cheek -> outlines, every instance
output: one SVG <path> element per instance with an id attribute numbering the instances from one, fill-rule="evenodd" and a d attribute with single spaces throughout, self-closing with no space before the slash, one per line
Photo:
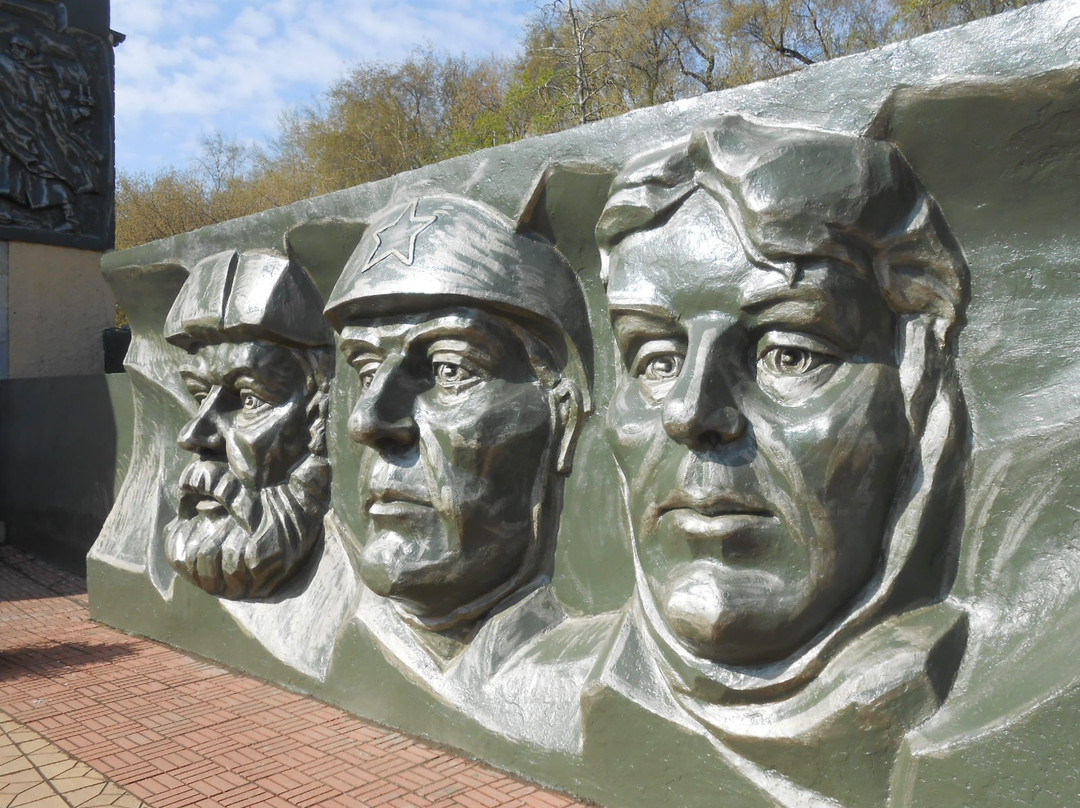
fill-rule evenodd
<path id="1" fill-rule="evenodd" d="M 642 393 L 636 380 L 624 379 L 619 385 L 609 407 L 606 419 L 607 436 L 617 461 L 629 478 L 633 477 L 649 448 L 663 432 L 660 405 L 647 400 Z"/>
<path id="2" fill-rule="evenodd" d="M 672 440 L 664 429 L 661 405 L 646 398 L 636 380 L 630 379 L 618 388 L 609 408 L 606 421 L 607 435 L 615 460 L 625 479 L 628 511 L 635 535 L 640 539 L 647 528 L 643 521 L 648 519 L 650 503 L 655 503 L 663 494 L 677 490 L 679 465 L 687 455 L 686 447 Z"/>
<path id="3" fill-rule="evenodd" d="M 897 494 L 897 481 L 911 438 L 896 370 L 887 366 L 865 365 L 849 385 L 824 401 L 781 414 L 757 415 L 755 429 L 759 452 L 770 470 L 769 481 L 775 487 L 771 498 L 781 511 L 793 544 L 803 544 L 811 565 L 825 578 L 838 566 L 850 568 L 852 577 L 859 577 L 876 556 L 890 507 Z"/>
<path id="4" fill-rule="evenodd" d="M 847 401 L 839 402 L 834 416 L 830 421 L 826 440 L 834 444 L 834 448 L 824 457 L 823 484 L 829 497 L 854 509 L 868 511 L 882 508 L 895 497 L 900 466 L 912 442 L 912 438 L 896 369 L 878 365 L 866 366 L 863 382 Z"/>
<path id="5" fill-rule="evenodd" d="M 910 445 L 910 433 L 896 369 L 887 366 L 867 364 L 842 387 L 806 406 L 794 408 L 776 408 L 760 401 L 748 413 L 760 451 L 776 459 L 776 468 L 788 471 L 784 476 L 798 476 L 790 472 L 802 473 L 802 486 L 812 495 L 835 491 L 838 485 L 848 485 L 854 477 L 870 475 L 879 480 L 878 472 L 894 467 Z"/>
<path id="6" fill-rule="evenodd" d="M 255 488 L 282 483 L 292 467 L 307 453 L 307 434 L 304 402 L 292 401 L 283 405 L 270 408 L 252 417 L 238 415 L 227 438 L 227 453 L 234 470 L 244 483 Z"/>
<path id="7" fill-rule="evenodd" d="M 501 382 L 475 389 L 448 406 L 422 401 L 417 413 L 422 439 L 421 451 L 429 468 L 435 475 L 440 488 L 450 485 L 458 497 L 470 500 L 500 496 L 500 490 L 519 488 L 529 491 L 551 437 L 551 413 L 545 392 L 536 384 L 514 384 Z"/>

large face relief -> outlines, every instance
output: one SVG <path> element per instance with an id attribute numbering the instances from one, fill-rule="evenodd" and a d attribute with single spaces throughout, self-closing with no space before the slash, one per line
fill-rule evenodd
<path id="1" fill-rule="evenodd" d="M 521 331 L 504 318 L 476 308 L 453 308 L 417 315 L 403 315 L 353 322 L 342 329 L 341 349 L 360 378 L 361 394 L 349 420 L 350 435 L 364 450 L 361 478 L 362 520 L 366 529 L 359 573 L 367 585 L 428 626 L 439 630 L 480 616 L 494 604 L 541 573 L 547 554 L 541 510 L 553 464 L 552 448 L 558 436 L 550 391 L 537 377 Z"/>
<path id="2" fill-rule="evenodd" d="M 692 654 L 726 664 L 756 665 L 784 659 L 815 637 L 867 584 L 880 561 L 886 524 L 903 460 L 912 441 L 897 366 L 897 323 L 869 271 L 834 259 L 801 258 L 792 283 L 778 270 L 750 263 L 730 222 L 712 199 L 699 190 L 660 226 L 628 235 L 611 253 L 608 294 L 622 365 L 620 382 L 608 414 L 608 429 L 626 489 L 636 551 L 647 590 L 667 628 Z"/>
<path id="3" fill-rule="evenodd" d="M 198 414 L 180 431 L 178 441 L 183 448 L 203 456 L 215 453 L 227 464 L 238 482 L 253 490 L 284 482 L 288 472 L 307 452 L 308 435 L 306 406 L 308 393 L 305 369 L 289 349 L 267 343 L 252 342 L 238 344 L 226 343 L 201 347 L 181 371 L 186 387 L 199 406 Z"/>

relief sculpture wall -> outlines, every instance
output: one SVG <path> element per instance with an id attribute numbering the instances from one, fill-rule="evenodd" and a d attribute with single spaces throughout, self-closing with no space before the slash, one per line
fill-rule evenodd
<path id="1" fill-rule="evenodd" d="M 105 274 L 134 327 L 127 364 L 135 396 L 133 459 L 111 515 L 87 561 L 94 617 L 224 662 L 609 806 L 1069 806 L 1080 800 L 1074 721 L 1080 678 L 1070 652 L 1080 638 L 1080 569 L 1075 502 L 1080 332 L 1076 191 L 1080 162 L 1080 3 L 1055 1 L 782 78 L 514 144 L 106 257 Z"/>

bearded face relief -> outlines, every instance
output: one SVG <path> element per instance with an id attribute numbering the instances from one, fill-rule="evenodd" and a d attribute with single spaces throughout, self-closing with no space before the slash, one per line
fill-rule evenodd
<path id="1" fill-rule="evenodd" d="M 166 531 L 166 549 L 171 565 L 207 592 L 229 598 L 258 597 L 270 593 L 310 550 L 325 511 L 327 472 L 324 461 L 310 456 L 309 373 L 297 351 L 262 343 L 224 344 L 202 347 L 181 374 L 199 408 L 197 415 L 182 429 L 177 442 L 197 456 L 181 474 L 178 516 Z"/>
<path id="2" fill-rule="evenodd" d="M 210 594 L 235 600 L 270 596 L 301 569 L 322 536 L 322 520 L 328 508 L 330 473 L 325 446 L 325 425 L 332 352 L 318 296 L 306 274 L 277 254 L 255 252 L 214 255 L 196 266 L 170 311 L 166 337 L 191 355 L 179 372 L 197 411 L 179 433 L 176 442 L 194 456 L 179 478 L 177 516 L 164 530 L 165 551 L 169 562 L 182 576 Z M 299 302 L 293 310 L 272 304 L 281 298 Z M 296 309 L 311 316 L 297 321 Z"/>

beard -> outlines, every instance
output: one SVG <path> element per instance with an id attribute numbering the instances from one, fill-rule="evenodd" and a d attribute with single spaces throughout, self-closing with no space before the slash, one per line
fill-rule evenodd
<path id="1" fill-rule="evenodd" d="M 285 483 L 256 490 L 245 487 L 224 461 L 198 459 L 187 466 L 181 475 L 178 515 L 164 530 L 165 550 L 169 563 L 182 576 L 210 594 L 230 599 L 266 598 L 297 573 L 322 535 L 322 521 L 329 504 L 330 467 L 325 459 L 309 454 L 290 474 Z"/>

